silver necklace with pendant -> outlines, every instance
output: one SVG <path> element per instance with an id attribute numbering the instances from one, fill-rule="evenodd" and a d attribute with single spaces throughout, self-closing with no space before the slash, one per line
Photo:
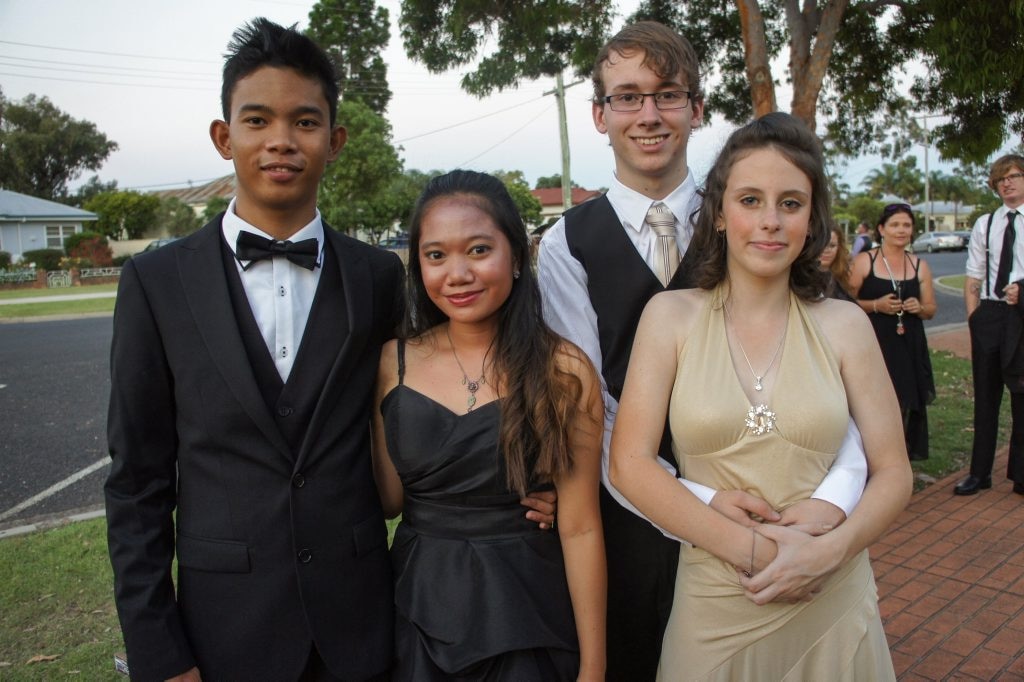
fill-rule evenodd
<path id="1" fill-rule="evenodd" d="M 755 405 L 751 405 L 747 412 L 745 424 L 755 435 L 762 435 L 771 431 L 775 428 L 775 413 L 769 409 L 765 402 Z M 788 323 L 788 313 L 787 315 L 787 323 L 781 335 L 777 346 L 768 366 L 762 374 L 758 375 L 753 368 L 738 335 L 734 332 L 736 343 L 754 379 L 754 389 L 759 392 L 763 390 L 763 381 L 775 364 L 785 340 Z M 727 308 L 723 308 L 727 321 L 732 322 Z"/>
<path id="2" fill-rule="evenodd" d="M 461 382 L 466 388 L 469 394 L 467 397 L 467 413 L 472 411 L 477 402 L 476 393 L 482 385 L 486 384 L 485 369 L 487 356 L 488 356 L 493 345 L 493 339 L 486 352 L 481 367 L 481 373 L 478 379 L 470 379 L 457 355 L 450 333 L 450 328 L 446 328 L 446 334 L 455 360 L 463 376 Z"/>
<path id="3" fill-rule="evenodd" d="M 896 314 L 897 320 L 896 333 L 899 335 L 905 335 L 905 330 L 903 319 L 904 311 L 902 305 L 903 301 L 902 296 L 902 285 L 906 278 L 906 255 L 904 252 L 903 269 L 903 278 L 898 284 L 884 254 L 880 249 L 879 251 L 882 257 L 883 263 L 889 276 L 894 292 L 897 296 L 900 306 L 899 310 Z"/>

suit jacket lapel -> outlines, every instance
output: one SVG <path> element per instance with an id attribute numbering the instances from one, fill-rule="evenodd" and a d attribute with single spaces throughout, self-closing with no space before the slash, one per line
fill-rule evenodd
<path id="1" fill-rule="evenodd" d="M 179 258 L 179 271 L 186 298 L 200 334 L 214 363 L 244 410 L 273 446 L 291 461 L 288 447 L 261 395 L 244 347 L 233 312 L 221 254 L 221 223 L 219 217 L 184 242 Z"/>
<path id="2" fill-rule="evenodd" d="M 355 364 L 362 356 L 372 328 L 372 275 L 368 262 L 330 227 L 325 224 L 325 237 L 331 244 L 340 270 L 345 300 L 349 333 L 331 367 L 312 418 L 298 458 L 298 463 L 301 464 L 317 434 L 321 432 L 324 421 L 343 390 Z"/>

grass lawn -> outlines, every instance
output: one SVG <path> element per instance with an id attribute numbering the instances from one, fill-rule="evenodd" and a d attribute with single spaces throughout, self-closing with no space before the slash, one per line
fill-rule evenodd
<path id="1" fill-rule="evenodd" d="M 965 280 L 965 275 L 951 275 L 938 278 L 938 282 L 943 285 L 958 290 L 962 292 Z"/>
<path id="2" fill-rule="evenodd" d="M 67 288 L 23 289 L 8 289 L 0 290 L 0 300 L 7 299 L 30 298 L 74 294 L 116 292 L 118 284 L 114 283 L 109 284 L 87 285 Z"/>
<path id="3" fill-rule="evenodd" d="M 0 318 L 10 319 L 17 318 L 28 318 L 52 315 L 68 315 L 94 313 L 113 313 L 115 302 L 115 297 L 104 298 L 30 303 L 23 303 L 0 305 Z"/>
<path id="4" fill-rule="evenodd" d="M 0 642 L 0 680 L 46 680 L 70 677 L 83 680 L 124 680 L 113 671 L 113 654 L 124 650 L 112 600 L 112 576 L 106 551 L 105 520 L 100 518 L 30 535 L 0 540 Z M 918 489 L 961 469 L 969 459 L 973 402 L 970 363 L 945 352 L 932 352 L 938 399 L 929 408 L 931 459 L 913 465 Z M 1008 400 L 1004 400 L 1004 414 L 1000 443 L 1008 442 Z M 393 535 L 394 521 L 388 528 Z"/>
<path id="5" fill-rule="evenodd" d="M 43 301 L 0 305 L 0 319 L 15 319 L 54 315 L 65 315 L 99 313 L 112 313 L 116 299 L 111 297 L 92 299 L 83 299 L 64 301 Z M 0 290 L 0 301 L 13 299 L 32 298 L 42 298 L 50 296 L 116 292 L 118 284 L 113 283 L 54 289 L 28 289 Z"/>

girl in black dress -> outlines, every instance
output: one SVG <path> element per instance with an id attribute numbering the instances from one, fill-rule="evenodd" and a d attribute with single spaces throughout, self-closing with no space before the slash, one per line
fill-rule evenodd
<path id="1" fill-rule="evenodd" d="M 935 388 L 923 320 L 930 319 L 936 314 L 936 303 L 930 268 L 926 262 L 905 250 L 913 238 L 914 220 L 911 208 L 908 204 L 891 204 L 885 207 L 877 225 L 882 246 L 857 254 L 853 264 L 850 282 L 851 289 L 856 292 L 858 303 L 868 314 L 874 328 L 901 407 L 908 455 L 911 460 L 927 460 L 929 451 L 926 406 L 935 399 Z"/>
<path id="2" fill-rule="evenodd" d="M 403 335 L 383 347 L 374 412 L 374 468 L 386 515 L 404 514 L 391 548 L 395 578 L 396 638 L 395 680 L 545 680 L 604 679 L 605 571 L 598 493 L 603 418 L 598 378 L 584 353 L 546 328 L 530 260 L 528 235 L 504 184 L 490 175 L 456 170 L 430 181 L 418 203 L 410 225 L 409 299 Z M 554 485 L 558 495 L 557 535 L 525 519 L 519 500 L 526 492 Z"/>

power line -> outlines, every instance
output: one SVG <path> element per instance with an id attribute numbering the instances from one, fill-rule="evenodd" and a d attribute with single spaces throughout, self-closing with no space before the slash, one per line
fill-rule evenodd
<path id="1" fill-rule="evenodd" d="M 535 102 L 544 98 L 541 96 L 503 109 L 469 119 L 433 130 L 408 137 L 396 141 L 395 144 L 400 144 L 448 130 L 464 125 L 488 118 Z"/>
<path id="2" fill-rule="evenodd" d="M 211 63 L 220 64 L 220 61 L 188 59 L 177 57 L 160 57 L 127 53 L 121 53 L 50 46 L 12 41 L 0 40 L 0 44 L 17 45 L 17 46 L 68 52 L 92 54 L 108 56 L 124 57 L 168 61 L 178 61 L 194 63 L 211 64 Z"/>
<path id="3" fill-rule="evenodd" d="M 458 167 L 464 167 L 473 161 L 488 153 L 520 132 L 550 110 L 554 104 L 548 106 L 534 117 L 508 135 L 480 153 L 458 165 Z"/>

